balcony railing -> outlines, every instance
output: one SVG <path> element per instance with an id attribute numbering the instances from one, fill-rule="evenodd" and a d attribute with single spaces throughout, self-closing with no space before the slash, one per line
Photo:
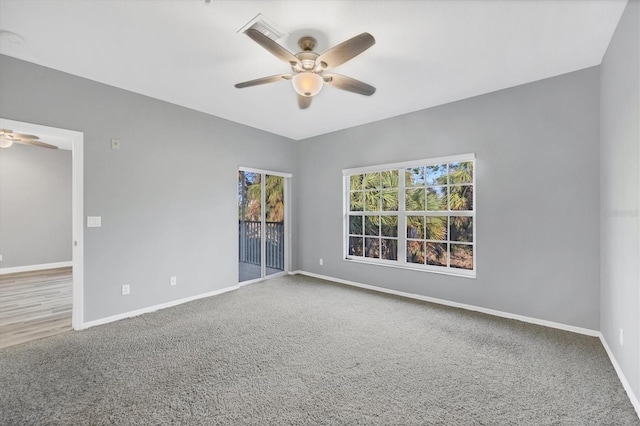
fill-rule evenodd
<path id="1" fill-rule="evenodd" d="M 259 265 L 261 264 L 261 221 L 239 221 L 239 234 L 240 238 L 239 251 L 239 261 Z M 266 222 L 265 235 L 265 243 L 266 267 L 280 270 L 284 270 L 284 243 L 285 239 L 283 222 Z"/>

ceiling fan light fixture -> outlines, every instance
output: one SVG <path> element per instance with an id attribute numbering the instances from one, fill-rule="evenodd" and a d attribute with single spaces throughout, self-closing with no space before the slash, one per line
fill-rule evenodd
<path id="1" fill-rule="evenodd" d="M 0 137 L 0 148 L 8 148 L 12 146 L 13 145 L 13 141 L 10 139 L 6 138 L 3 136 L 4 137 Z"/>
<path id="2" fill-rule="evenodd" d="M 310 106 L 312 98 L 320 92 L 325 84 L 330 85 L 335 88 L 367 96 L 374 95 L 376 88 L 353 78 L 334 74 L 324 74 L 325 70 L 333 68 L 350 60 L 375 44 L 375 39 L 371 34 L 364 32 L 333 47 L 321 54 L 314 51 L 316 41 L 313 37 L 305 36 L 300 38 L 298 44 L 302 51 L 294 54 L 256 28 L 247 28 L 245 34 L 250 38 L 277 58 L 290 65 L 292 73 L 269 76 L 235 84 L 235 88 L 243 88 L 290 79 L 297 96 L 299 109 L 306 109 Z"/>
<path id="3" fill-rule="evenodd" d="M 298 94 L 302 96 L 311 97 L 317 95 L 321 91 L 324 82 L 322 77 L 316 73 L 310 72 L 301 72 L 292 77 L 292 84 L 295 90 Z"/>

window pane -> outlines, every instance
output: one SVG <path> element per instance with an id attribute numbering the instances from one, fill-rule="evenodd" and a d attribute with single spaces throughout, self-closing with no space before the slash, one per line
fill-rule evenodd
<path id="1" fill-rule="evenodd" d="M 405 181 L 407 187 L 418 186 L 424 186 L 425 180 L 424 175 L 425 171 L 425 167 L 415 167 L 413 168 L 409 168 L 405 169 Z"/>
<path id="2" fill-rule="evenodd" d="M 365 189 L 376 189 L 380 188 L 380 173 L 376 172 L 374 173 L 366 173 L 365 176 Z"/>
<path id="3" fill-rule="evenodd" d="M 416 166 L 395 168 L 393 164 L 372 167 L 367 172 L 354 169 L 355 174 L 347 174 L 349 180 L 346 187 L 348 207 L 345 235 L 349 256 L 367 259 L 370 263 L 387 264 L 392 261 L 405 268 L 415 264 L 414 269 L 429 271 L 441 270 L 453 272 L 457 269 L 473 271 L 475 251 L 474 177 L 475 163 L 471 156 L 458 156 L 463 160 L 433 163 L 433 160 L 420 160 L 410 163 Z"/>
<path id="4" fill-rule="evenodd" d="M 359 190 L 363 189 L 363 181 L 364 177 L 361 173 L 360 175 L 351 175 L 350 178 L 350 190 Z"/>
<path id="5" fill-rule="evenodd" d="M 450 186 L 450 209 L 459 211 L 462 210 L 466 210 L 468 211 L 473 210 L 473 185 L 463 185 L 461 186 Z"/>
<path id="6" fill-rule="evenodd" d="M 424 241 L 415 241 L 407 240 L 407 262 L 411 263 L 415 263 L 424 264 L 425 262 L 425 256 Z"/>
<path id="7" fill-rule="evenodd" d="M 349 219 L 349 234 L 362 235 L 363 233 L 363 220 L 362 216 L 350 216 Z"/>
<path id="8" fill-rule="evenodd" d="M 450 229 L 451 241 L 472 242 L 473 240 L 473 217 L 451 216 L 450 222 Z"/>
<path id="9" fill-rule="evenodd" d="M 378 236 L 380 231 L 379 230 L 379 226 L 380 220 L 379 216 L 366 216 L 365 219 L 365 235 L 369 235 Z"/>
<path id="10" fill-rule="evenodd" d="M 426 245 L 426 263 L 429 265 L 443 266 L 447 266 L 447 243 L 432 243 L 428 242 Z"/>
<path id="11" fill-rule="evenodd" d="M 365 191 L 365 209 L 368 211 L 380 211 L 380 192 L 376 190 L 372 191 Z"/>
<path id="12" fill-rule="evenodd" d="M 381 192 L 381 196 L 382 208 L 383 211 L 398 211 L 398 190 L 397 189 L 393 190 L 385 190 Z"/>
<path id="13" fill-rule="evenodd" d="M 377 238 L 365 238 L 365 257 L 378 258 L 380 257 L 379 244 L 379 239 Z"/>
<path id="14" fill-rule="evenodd" d="M 473 183 L 473 162 L 458 162 L 454 163 L 449 163 L 449 183 L 453 184 L 468 183 Z"/>
<path id="15" fill-rule="evenodd" d="M 419 239 L 424 238 L 424 216 L 407 216 L 407 238 L 414 238 Z"/>
<path id="16" fill-rule="evenodd" d="M 243 171 L 239 171 L 239 180 L 238 184 L 239 190 L 239 219 L 249 221 L 260 221 L 262 212 L 261 197 L 261 193 L 262 189 L 261 184 L 262 174 L 258 173 Z"/>
<path id="17" fill-rule="evenodd" d="M 426 232 L 425 239 L 447 241 L 448 220 L 448 216 L 430 216 L 426 218 Z"/>
<path id="18" fill-rule="evenodd" d="M 381 226 L 381 235 L 388 237 L 398 237 L 398 216 L 380 216 Z"/>
<path id="19" fill-rule="evenodd" d="M 423 188 L 419 188 L 417 189 L 412 189 L 406 190 L 406 211 L 425 211 L 425 193 Z"/>
<path id="20" fill-rule="evenodd" d="M 447 187 L 436 186 L 427 188 L 427 210 L 432 211 L 447 211 L 447 200 L 446 196 L 447 192 Z"/>
<path id="21" fill-rule="evenodd" d="M 381 250 L 381 258 L 388 260 L 397 260 L 397 240 L 393 239 L 382 239 Z"/>
<path id="22" fill-rule="evenodd" d="M 351 192 L 350 197 L 350 211 L 362 211 L 363 209 L 363 200 L 364 194 L 365 193 L 357 191 L 359 192 Z"/>
<path id="23" fill-rule="evenodd" d="M 349 255 L 356 256 L 363 256 L 363 238 L 361 237 L 349 237 Z"/>
<path id="24" fill-rule="evenodd" d="M 447 185 L 447 166 L 448 165 L 444 164 L 437 165 L 431 166 L 426 167 L 426 181 L 427 185 Z"/>
<path id="25" fill-rule="evenodd" d="M 472 270 L 473 268 L 473 247 L 470 245 L 455 244 L 451 244 L 451 255 L 450 266 L 453 268 Z"/>
<path id="26" fill-rule="evenodd" d="M 381 180 L 382 188 L 398 188 L 398 170 L 389 170 L 381 172 Z"/>

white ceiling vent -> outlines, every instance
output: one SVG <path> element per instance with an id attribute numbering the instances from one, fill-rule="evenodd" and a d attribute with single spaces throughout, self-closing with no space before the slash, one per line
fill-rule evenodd
<path id="1" fill-rule="evenodd" d="M 274 41 L 280 39 L 289 35 L 287 32 L 281 29 L 272 21 L 260 13 L 241 28 L 238 32 L 243 33 L 250 29 L 254 29 L 260 32 L 268 37 Z"/>

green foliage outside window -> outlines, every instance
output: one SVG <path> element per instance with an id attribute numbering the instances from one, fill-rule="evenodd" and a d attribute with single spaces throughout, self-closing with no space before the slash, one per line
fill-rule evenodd
<path id="1" fill-rule="evenodd" d="M 473 244 L 474 216 L 464 212 L 473 212 L 474 184 L 473 161 L 461 161 L 425 166 L 404 168 L 404 206 L 399 205 L 399 170 L 395 169 L 349 175 L 349 222 L 348 227 L 349 239 L 348 255 L 389 260 L 398 260 L 399 215 L 405 213 L 406 230 L 402 236 L 406 243 L 406 262 L 410 263 L 464 269 L 473 269 Z M 398 215 L 388 214 L 397 211 Z"/>

